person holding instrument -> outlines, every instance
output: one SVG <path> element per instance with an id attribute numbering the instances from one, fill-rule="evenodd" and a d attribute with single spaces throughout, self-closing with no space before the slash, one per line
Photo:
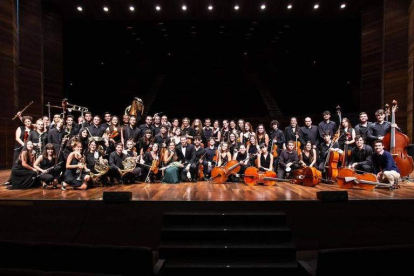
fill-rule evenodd
<path id="1" fill-rule="evenodd" d="M 160 173 L 158 170 L 158 168 L 160 164 L 159 149 L 159 145 L 155 143 L 152 147 L 150 152 L 146 152 L 143 159 L 145 165 L 143 170 L 145 175 L 149 176 L 148 178 L 150 182 L 156 182 L 159 178 Z"/>
<path id="2" fill-rule="evenodd" d="M 173 142 L 169 142 L 168 146 L 168 150 L 164 152 L 163 160 L 164 166 L 168 166 L 167 167 L 164 172 L 164 176 L 162 180 L 163 183 L 169 183 L 173 184 L 181 182 L 180 181 L 178 164 L 173 162 L 176 162 L 178 158 L 177 157 L 175 150 L 175 143 Z"/>
<path id="3" fill-rule="evenodd" d="M 87 168 L 85 158 L 82 153 L 82 146 L 81 142 L 74 142 L 73 147 L 73 151 L 69 155 L 66 162 L 66 170 L 64 176 L 64 180 L 61 185 L 62 190 L 66 190 L 67 186 L 69 185 L 73 186 L 74 189 L 85 190 L 89 187 L 87 184 L 91 179 L 88 173 L 89 170 Z"/>
<path id="4" fill-rule="evenodd" d="M 115 148 L 115 151 L 110 154 L 109 159 L 109 163 L 110 169 L 109 167 L 108 175 L 110 178 L 110 184 L 114 186 L 114 179 L 116 178 L 120 184 L 123 184 L 124 180 L 127 182 L 129 179 L 130 183 L 132 180 L 141 176 L 142 169 L 140 167 L 136 167 L 131 171 L 127 173 L 122 178 L 121 170 L 123 170 L 124 169 L 123 162 L 128 156 L 122 152 L 124 146 L 120 143 L 118 143 Z"/>
<path id="5" fill-rule="evenodd" d="M 257 142 L 259 145 L 264 143 L 267 146 L 269 146 L 269 135 L 267 134 L 263 124 L 259 124 L 256 131 L 256 136 Z"/>
<path id="6" fill-rule="evenodd" d="M 206 153 L 205 157 L 203 161 L 204 172 L 204 180 L 206 181 L 210 178 L 211 172 L 212 168 L 213 169 L 215 161 L 214 160 L 218 153 L 217 151 L 218 151 L 217 147 L 215 147 L 215 138 L 213 137 L 211 137 L 209 142 L 209 146 L 206 149 Z"/>
<path id="7" fill-rule="evenodd" d="M 258 166 L 259 170 L 264 171 L 273 171 L 273 155 L 268 152 L 268 147 L 266 146 L 267 145 L 263 143 L 259 145 L 261 150 L 257 158 L 258 160 Z"/>
<path id="8" fill-rule="evenodd" d="M 372 156 L 373 152 L 372 148 L 368 145 L 365 145 L 365 142 L 362 136 L 357 135 L 355 138 L 356 147 L 351 151 L 351 155 L 350 159 L 348 163 L 348 167 L 355 170 L 370 173 L 372 172 Z"/>
<path id="9" fill-rule="evenodd" d="M 203 167 L 202 169 L 204 174 L 204 161 L 206 152 L 206 148 L 204 148 L 201 146 L 202 138 L 199 136 L 195 136 L 194 143 L 195 151 L 197 166 L 197 173 L 199 170 L 199 166 L 202 165 Z M 196 181 L 199 179 L 198 175 L 197 175 L 194 180 Z"/>
<path id="10" fill-rule="evenodd" d="M 286 127 L 284 131 L 285 139 L 287 141 L 294 141 L 299 139 L 299 127 L 297 123 L 297 119 L 296 117 L 292 117 L 290 120 L 290 126 Z M 286 149 L 286 144 L 284 144 L 283 148 Z"/>
<path id="11" fill-rule="evenodd" d="M 384 120 L 386 115 L 385 114 L 383 109 L 380 109 L 375 112 L 375 115 L 377 119 L 377 121 L 369 125 L 368 130 L 368 139 L 372 142 L 383 139 L 385 135 L 391 131 L 391 123 Z M 398 129 L 397 123 L 392 126 L 395 127 L 397 131 L 400 131 L 399 127 Z"/>
<path id="12" fill-rule="evenodd" d="M 177 146 L 175 150 L 177 155 L 178 161 L 181 161 L 181 165 L 179 167 L 181 180 L 182 182 L 189 181 L 190 181 L 195 178 L 197 168 L 196 163 L 195 149 L 194 145 L 190 144 L 188 144 L 186 136 L 181 136 L 180 140 L 180 145 Z"/>
<path id="13" fill-rule="evenodd" d="M 303 167 L 312 167 L 316 166 L 317 156 L 316 151 L 313 147 L 312 143 L 309 140 L 305 145 L 299 157 L 299 164 Z"/>
<path id="14" fill-rule="evenodd" d="M 389 183 L 392 185 L 390 189 L 394 189 L 398 187 L 398 182 L 400 175 L 399 170 L 391 154 L 384 150 L 384 146 L 382 140 L 377 140 L 374 142 L 375 152 L 372 157 L 373 169 L 373 173 L 376 174 L 377 178 L 379 182 Z"/>
<path id="15" fill-rule="evenodd" d="M 35 154 L 33 148 L 33 144 L 31 141 L 27 141 L 24 145 L 22 150 L 11 172 L 11 189 L 27 189 L 36 187 L 40 184 L 37 177 L 37 172 L 34 166 L 35 158 Z"/>
<path id="16" fill-rule="evenodd" d="M 39 177 L 43 188 L 47 188 L 48 186 L 52 184 L 53 189 L 57 189 L 58 180 L 61 170 L 61 166 L 57 166 L 57 156 L 53 144 L 50 143 L 45 145 L 43 152 L 36 160 L 34 164 L 34 168 L 42 174 Z M 49 169 L 53 167 L 55 167 L 49 171 L 46 171 Z"/>
<path id="17" fill-rule="evenodd" d="M 277 173 L 278 178 L 282 179 L 285 178 L 286 173 L 289 173 L 299 167 L 298 164 L 299 158 L 297 153 L 294 149 L 294 141 L 288 141 L 286 150 L 283 150 L 281 153 L 278 166 Z"/>

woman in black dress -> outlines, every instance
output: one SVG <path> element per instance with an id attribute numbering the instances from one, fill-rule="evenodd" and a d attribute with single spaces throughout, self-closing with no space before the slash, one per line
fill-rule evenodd
<path id="1" fill-rule="evenodd" d="M 159 167 L 160 161 L 161 161 L 159 155 L 158 149 L 159 147 L 157 143 L 153 144 L 152 148 L 150 152 L 146 152 L 144 156 L 144 172 L 147 177 L 149 174 L 149 178 L 145 179 L 151 181 L 149 182 L 154 182 L 156 181 L 154 180 L 159 178 L 160 171 L 156 172 L 155 174 L 152 170 L 150 173 L 151 166 L 156 163 L 157 163 L 156 167 Z"/>
<path id="2" fill-rule="evenodd" d="M 153 140 L 152 131 L 150 130 L 146 130 L 144 135 L 145 136 L 141 138 L 138 143 L 140 151 L 141 158 L 142 157 L 144 157 L 144 155 L 148 150 L 149 147 Z"/>
<path id="3" fill-rule="evenodd" d="M 268 152 L 268 148 L 265 143 L 262 143 L 260 146 L 260 150 L 261 150 L 257 158 L 258 160 L 258 168 L 263 171 L 273 171 L 273 155 Z"/>
<path id="4" fill-rule="evenodd" d="M 218 120 L 215 120 L 213 124 L 213 132 L 212 136 L 215 140 L 215 143 L 218 144 L 221 142 L 221 137 L 220 124 Z"/>
<path id="5" fill-rule="evenodd" d="M 218 167 L 226 165 L 228 161 L 230 161 L 232 157 L 231 156 L 228 145 L 228 143 L 224 142 L 219 150 L 218 161 L 217 165 Z"/>
<path id="6" fill-rule="evenodd" d="M 316 152 L 316 151 L 313 147 L 312 143 L 309 140 L 306 144 L 299 157 L 300 161 L 299 162 L 302 167 L 313 167 L 315 164 L 317 159 Z"/>
<path id="7" fill-rule="evenodd" d="M 57 156 L 53 144 L 49 143 L 44 147 L 42 155 L 37 158 L 34 164 L 34 168 L 42 174 L 39 177 L 42 184 L 43 188 L 47 188 L 50 185 L 52 185 L 52 188 L 55 189 L 57 188 L 58 180 L 61 170 L 61 166 L 57 164 Z"/>
<path id="8" fill-rule="evenodd" d="M 229 143 L 229 149 L 231 156 L 235 156 L 234 155 L 237 151 L 239 147 L 240 143 L 237 142 L 237 135 L 235 133 L 231 133 L 229 136 L 229 140 L 228 145 Z"/>
<path id="9" fill-rule="evenodd" d="M 238 174 L 241 175 L 243 175 L 246 169 L 250 164 L 249 159 L 249 154 L 247 153 L 246 146 L 242 144 L 239 146 L 239 150 L 234 154 L 233 159 L 234 160 L 238 161 L 240 165 L 240 170 Z M 240 178 L 235 176 L 233 179 L 234 182 L 239 182 L 240 180 Z"/>
<path id="10" fill-rule="evenodd" d="M 73 144 L 73 152 L 69 154 L 68 158 L 66 162 L 66 170 L 64 176 L 64 180 L 61 185 L 62 190 L 66 190 L 67 186 L 70 185 L 75 189 L 86 190 L 88 186 L 87 184 L 91 179 L 88 173 L 89 171 L 86 164 L 85 158 L 82 153 L 82 143 L 78 141 Z"/>
<path id="11" fill-rule="evenodd" d="M 13 168 L 11 174 L 11 181 L 12 189 L 27 189 L 35 187 L 39 185 L 39 179 L 37 176 L 37 172 L 34 166 L 35 157 L 35 153 L 33 149 L 33 143 L 30 141 L 28 141 L 23 148 L 14 167 Z"/>

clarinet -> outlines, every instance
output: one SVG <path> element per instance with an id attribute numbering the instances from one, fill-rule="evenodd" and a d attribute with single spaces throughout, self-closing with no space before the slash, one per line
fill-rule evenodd
<path id="1" fill-rule="evenodd" d="M 58 163 L 51 167 L 47 169 L 46 168 L 46 172 L 39 173 L 37 176 L 31 178 L 36 179 L 42 175 L 49 173 L 51 171 L 57 167 L 57 166 L 62 164 L 64 162 L 62 161 Z"/>

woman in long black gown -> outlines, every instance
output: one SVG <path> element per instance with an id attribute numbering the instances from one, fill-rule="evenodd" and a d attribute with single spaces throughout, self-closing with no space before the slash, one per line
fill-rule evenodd
<path id="1" fill-rule="evenodd" d="M 39 179 L 37 176 L 37 171 L 34 167 L 35 155 L 33 148 L 33 143 L 30 141 L 28 141 L 23 148 L 17 160 L 15 165 L 12 170 L 11 179 L 12 189 L 27 189 L 36 187 L 40 184 Z"/>
<path id="2" fill-rule="evenodd" d="M 34 168 L 42 173 L 39 177 L 42 184 L 43 188 L 47 188 L 48 186 L 52 184 L 54 189 L 57 189 L 58 180 L 61 170 L 61 166 L 57 164 L 57 156 L 53 144 L 49 143 L 44 147 L 42 155 L 41 154 L 37 159 L 34 164 Z M 46 170 L 51 169 L 48 171 Z"/>

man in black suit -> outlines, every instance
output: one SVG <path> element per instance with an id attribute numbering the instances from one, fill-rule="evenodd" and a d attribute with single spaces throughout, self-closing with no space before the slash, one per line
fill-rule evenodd
<path id="1" fill-rule="evenodd" d="M 185 136 L 181 136 L 180 140 L 181 144 L 177 147 L 176 148 L 176 152 L 178 159 L 177 161 L 181 161 L 183 165 L 181 167 L 182 169 L 180 174 L 181 176 L 181 181 L 186 181 L 190 180 L 192 181 L 196 181 L 195 178 L 197 166 L 196 161 L 196 153 L 195 148 L 192 144 L 188 144 L 187 141 L 187 137 Z"/>

